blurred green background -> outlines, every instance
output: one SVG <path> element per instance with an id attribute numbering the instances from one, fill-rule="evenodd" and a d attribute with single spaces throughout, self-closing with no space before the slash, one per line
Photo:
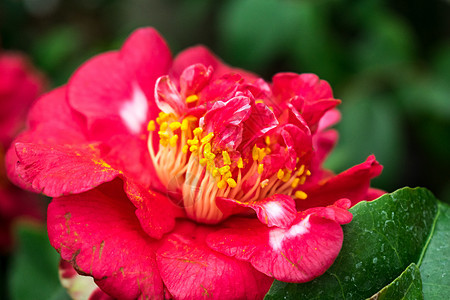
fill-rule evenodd
<path id="1" fill-rule="evenodd" d="M 330 82 L 336 97 L 344 101 L 340 107 L 343 117 L 337 128 L 340 132 L 340 142 L 327 162 L 327 167 L 338 172 L 363 161 L 372 152 L 385 168 L 381 176 L 374 181 L 373 186 L 391 191 L 404 186 L 423 186 L 429 188 L 440 200 L 450 203 L 450 4 L 447 0 L 391 0 L 297 0 L 147 0 L 112 1 L 102 0 L 1 0 L 0 5 L 0 41 L 2 48 L 20 50 L 30 55 L 35 64 L 48 75 L 54 87 L 65 83 L 71 74 L 83 61 L 100 52 L 119 48 L 125 38 L 136 28 L 142 26 L 154 26 L 166 39 L 174 54 L 187 47 L 197 44 L 207 45 L 227 63 L 256 72 L 268 80 L 277 72 L 290 71 L 300 73 L 311 72 Z"/>

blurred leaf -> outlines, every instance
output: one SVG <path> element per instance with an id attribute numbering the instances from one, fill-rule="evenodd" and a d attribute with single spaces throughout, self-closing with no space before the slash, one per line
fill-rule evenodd
<path id="1" fill-rule="evenodd" d="M 421 188 L 403 188 L 393 193 L 385 195 L 371 202 L 361 202 L 350 209 L 354 216 L 351 223 L 343 226 L 344 232 L 344 241 L 340 254 L 330 269 L 322 276 L 310 282 L 302 284 L 294 284 L 275 281 L 266 297 L 268 299 L 359 299 L 370 297 L 395 279 L 410 263 L 418 261 L 423 251 L 437 215 L 438 207 L 437 200 L 428 190 Z M 445 273 L 445 269 L 440 271 Z"/>
<path id="2" fill-rule="evenodd" d="M 403 273 L 390 284 L 382 289 L 381 291 L 374 295 L 369 299 L 373 300 L 419 300 L 424 298 L 422 290 L 422 284 L 421 275 L 419 269 L 416 264 L 412 263 Z"/>
<path id="3" fill-rule="evenodd" d="M 353 84 L 358 89 L 342 96 L 345 100 L 340 107 L 342 114 L 342 120 L 337 126 L 340 136 L 338 144 L 326 162 L 326 167 L 339 172 L 349 167 L 362 162 L 371 154 L 375 154 L 376 158 L 384 167 L 382 175 L 375 179 L 374 185 L 392 190 L 399 187 L 391 185 L 398 177 L 403 175 L 405 153 L 404 155 L 405 144 L 402 128 L 401 112 L 397 107 L 393 98 L 388 93 L 379 95 L 375 92 L 371 92 L 369 85 L 366 82 L 358 81 Z M 376 84 L 374 80 L 371 84 Z"/>
<path id="4" fill-rule="evenodd" d="M 221 12 L 219 26 L 220 39 L 222 43 L 221 47 L 225 55 L 230 63 L 255 70 L 260 71 L 268 66 L 260 65 L 269 61 L 285 50 L 294 35 L 298 29 L 299 14 L 298 3 L 289 1 L 265 0 L 237 0 L 228 2 Z"/>
<path id="5" fill-rule="evenodd" d="M 12 300 L 35 299 L 64 299 L 64 291 L 61 290 L 61 286 L 58 277 L 58 268 L 59 256 L 49 243 L 45 227 L 37 224 L 22 223 L 17 227 L 18 241 L 18 248 L 13 258 L 9 272 L 9 279 L 10 295 Z"/>
<path id="6" fill-rule="evenodd" d="M 450 294 L 450 221 L 450 206 L 446 204 L 440 203 L 436 222 L 434 226 L 434 231 L 420 266 L 420 270 L 422 274 L 423 289 L 424 295 L 426 299 L 434 299 L 438 300 L 447 298 Z"/>
<path id="7" fill-rule="evenodd" d="M 373 17 L 357 43 L 354 52 L 354 56 L 349 59 L 355 59 L 360 70 L 369 70 L 373 71 L 388 70 L 391 72 L 396 72 L 396 68 L 411 63 L 415 52 L 415 44 L 409 28 L 401 19 L 383 10 L 379 15 Z"/>

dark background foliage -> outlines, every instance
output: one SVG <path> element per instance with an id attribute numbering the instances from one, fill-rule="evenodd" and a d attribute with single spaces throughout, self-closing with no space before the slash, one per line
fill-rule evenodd
<path id="1" fill-rule="evenodd" d="M 337 128 L 340 132 L 340 142 L 326 163 L 336 173 L 362 161 L 373 152 L 385 168 L 381 176 L 374 181 L 374 186 L 391 191 L 403 186 L 426 186 L 442 201 L 450 203 L 450 2 L 443 0 L 422 1 L 418 0 L 233 0 L 132 0 L 126 1 L 110 0 L 1 0 L 0 5 L 0 42 L 2 48 L 22 51 L 30 55 L 34 63 L 47 74 L 54 87 L 65 83 L 71 74 L 83 61 L 100 52 L 118 48 L 131 31 L 140 26 L 154 26 L 166 39 L 174 54 L 187 47 L 197 44 L 207 45 L 227 63 L 256 72 L 268 80 L 277 72 L 290 71 L 301 73 L 311 72 L 330 82 L 336 97 L 344 101 L 340 107 L 343 117 Z"/>

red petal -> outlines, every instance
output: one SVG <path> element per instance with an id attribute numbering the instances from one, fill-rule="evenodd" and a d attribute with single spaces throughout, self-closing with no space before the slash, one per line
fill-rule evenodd
<path id="1" fill-rule="evenodd" d="M 157 262 L 165 285 L 175 299 L 197 299 L 209 297 L 216 299 L 261 299 L 271 286 L 272 279 L 257 271 L 249 264 L 223 255 L 212 250 L 206 245 L 205 240 L 206 235 L 213 232 L 213 228 L 198 226 L 189 222 L 183 222 L 169 236 L 157 253 Z"/>
<path id="2" fill-rule="evenodd" d="M 99 123 L 111 135 L 119 133 L 138 135 L 144 132 L 149 119 L 155 118 L 158 110 L 154 102 L 154 85 L 158 77 L 167 73 L 171 60 L 169 50 L 163 40 L 155 30 L 150 28 L 144 28 L 136 31 L 130 36 L 119 52 L 109 52 L 93 58 L 80 67 L 70 80 L 68 87 L 68 93 L 70 104 L 87 118 L 88 129 L 92 128 L 94 123 Z"/>
<path id="3" fill-rule="evenodd" d="M 187 109 L 186 103 L 181 98 L 181 96 L 176 86 L 171 81 L 168 75 L 166 75 L 159 78 L 156 83 L 155 94 L 155 98 L 156 104 L 160 110 L 168 114 L 172 113 L 178 116 L 182 115 Z"/>
<path id="4" fill-rule="evenodd" d="M 352 206 L 363 200 L 369 200 L 366 198 L 370 185 L 370 180 L 380 174 L 383 168 L 376 160 L 374 156 L 370 155 L 364 163 L 355 166 L 323 182 L 316 183 L 303 186 L 302 188 L 308 195 L 307 200 L 301 200 L 297 201 L 297 209 L 302 210 L 312 207 L 323 206 L 329 205 L 342 198 L 347 198 L 351 200 L 351 204 Z"/>
<path id="5" fill-rule="evenodd" d="M 213 71 L 212 67 L 207 68 L 201 64 L 197 64 L 186 68 L 181 75 L 180 80 L 180 91 L 183 96 L 188 96 L 199 93 L 208 83 L 211 77 Z"/>
<path id="6" fill-rule="evenodd" d="M 115 298 L 123 299 L 150 298 L 163 298 L 163 285 L 156 265 L 154 240 L 148 237 L 142 230 L 134 213 L 135 208 L 128 200 L 120 185 L 116 191 L 113 184 L 107 184 L 98 189 L 77 195 L 54 198 L 48 209 L 48 230 L 50 242 L 61 254 L 62 259 L 70 262 L 80 274 L 92 276 L 99 287 Z"/>
<path id="7" fill-rule="evenodd" d="M 31 185 L 31 189 L 36 192 L 41 192 L 50 197 L 56 197 L 72 193 L 80 193 L 89 190 L 98 185 L 105 182 L 110 181 L 122 173 L 118 170 L 114 169 L 101 158 L 101 153 L 102 149 L 101 145 L 95 144 L 61 145 L 46 145 L 26 143 L 16 143 L 16 151 L 19 161 L 17 167 L 17 173 L 23 180 Z"/>
<path id="8" fill-rule="evenodd" d="M 125 187 L 125 190 L 128 196 L 128 197 L 137 209 L 135 213 L 140 223 L 143 230 L 150 236 L 154 238 L 159 239 L 166 233 L 171 231 L 175 226 L 175 218 L 180 217 L 184 215 L 184 210 L 180 207 L 175 206 L 170 199 L 156 192 L 151 191 L 127 180 Z"/>
<path id="9" fill-rule="evenodd" d="M 212 249 L 241 260 L 248 261 L 258 270 L 281 281 L 299 283 L 309 281 L 321 275 L 331 266 L 341 249 L 343 238 L 342 230 L 339 224 L 333 220 L 327 219 L 325 214 L 319 214 L 319 210 L 311 213 L 300 212 L 290 228 L 269 228 L 253 220 L 230 220 L 229 224 L 235 223 L 232 228 L 221 230 L 208 236 L 207 242 Z"/>
<path id="10" fill-rule="evenodd" d="M 256 80 L 258 77 L 250 72 L 235 68 L 233 68 L 225 64 L 218 58 L 207 49 L 203 46 L 198 46 L 190 48 L 183 51 L 175 58 L 171 72 L 171 78 L 179 78 L 184 70 L 188 67 L 195 64 L 202 64 L 206 67 L 212 67 L 214 71 L 213 74 L 213 79 L 219 78 L 225 74 L 230 73 L 237 73 L 243 76 L 246 80 L 251 82 Z"/>

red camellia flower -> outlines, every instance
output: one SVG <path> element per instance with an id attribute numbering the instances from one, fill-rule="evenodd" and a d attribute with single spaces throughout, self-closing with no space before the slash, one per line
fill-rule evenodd
<path id="1" fill-rule="evenodd" d="M 0 251 L 9 251 L 12 243 L 11 228 L 13 221 L 20 217 L 25 217 L 37 220 L 42 220 L 44 215 L 43 211 L 40 207 L 36 195 L 31 194 L 20 189 L 10 183 L 6 176 L 6 170 L 4 164 L 4 155 L 14 137 L 19 131 L 25 127 L 26 114 L 32 103 L 42 92 L 45 84 L 43 76 L 34 69 L 26 57 L 18 53 L 4 51 L 0 50 Z"/>
<path id="2" fill-rule="evenodd" d="M 381 193 L 369 188 L 370 180 L 380 174 L 382 168 L 372 155 L 363 163 L 335 176 L 320 166 L 337 139 L 336 131 L 327 129 L 340 118 L 335 106 L 341 101 L 334 99 L 329 84 L 312 74 L 279 73 L 268 83 L 251 73 L 226 66 L 205 48 L 195 47 L 182 52 L 173 61 L 165 43 L 155 30 L 147 28 L 134 32 L 119 51 L 102 54 L 90 60 L 77 70 L 67 85 L 57 89 L 40 98 L 29 114 L 29 129 L 17 138 L 7 155 L 10 177 L 22 187 L 54 197 L 48 209 L 48 227 L 50 242 L 79 274 L 92 276 L 102 291 L 113 297 L 123 299 L 173 297 L 179 299 L 207 297 L 218 298 L 262 298 L 275 278 L 287 282 L 306 282 L 322 274 L 332 265 L 340 250 L 343 239 L 341 225 L 351 221 L 352 215 L 346 210 L 360 200 L 371 200 Z"/>

